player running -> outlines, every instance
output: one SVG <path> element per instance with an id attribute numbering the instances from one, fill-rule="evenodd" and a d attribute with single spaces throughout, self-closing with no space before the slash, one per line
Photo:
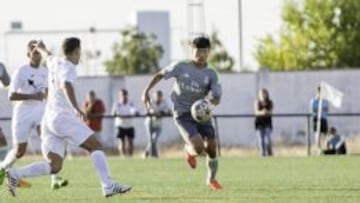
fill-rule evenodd
<path id="1" fill-rule="evenodd" d="M 77 38 L 66 38 L 63 43 L 62 48 L 65 57 L 61 58 L 53 57 L 42 42 L 39 42 L 35 48 L 41 55 L 47 59 L 47 65 L 49 69 L 48 98 L 42 124 L 42 152 L 47 161 L 39 161 L 20 168 L 12 168 L 7 170 L 8 185 L 8 189 L 11 194 L 15 196 L 17 184 L 20 178 L 25 177 L 32 177 L 50 174 L 56 174 L 61 170 L 64 158 L 65 146 L 66 142 L 83 148 L 89 152 L 96 171 L 100 180 L 103 196 L 108 197 L 116 194 L 129 192 L 132 186 L 122 185 L 112 181 L 110 177 L 110 172 L 106 158 L 101 146 L 94 135 L 94 133 L 80 118 L 85 117 L 78 104 L 75 95 L 73 83 L 76 81 L 76 66 L 79 62 L 81 54 L 80 40 Z"/>
<path id="2" fill-rule="evenodd" d="M 5 176 L 5 170 L 11 166 L 26 153 L 27 145 L 31 130 L 35 130 L 40 136 L 40 124 L 44 113 L 47 90 L 47 83 L 48 73 L 46 68 L 41 65 L 42 58 L 39 52 L 35 48 L 37 42 L 35 40 L 31 40 L 28 44 L 28 48 L 27 55 L 29 59 L 29 63 L 19 68 L 14 74 L 9 87 L 9 98 L 14 104 L 12 123 L 12 134 L 13 148 L 9 151 L 0 165 L 0 184 L 2 184 Z M 68 181 L 63 179 L 55 174 L 51 175 L 51 188 L 56 189 L 67 185 Z M 19 185 L 23 187 L 29 187 L 32 185 L 25 181 L 21 180 Z"/>
<path id="3" fill-rule="evenodd" d="M 207 154 L 207 159 L 208 172 L 207 183 L 212 190 L 221 190 L 222 187 L 215 178 L 218 167 L 218 163 L 216 151 L 216 142 L 214 129 L 210 121 L 201 123 L 194 120 L 191 115 L 191 107 L 194 102 L 207 96 L 212 105 L 219 105 L 221 94 L 221 89 L 216 72 L 208 66 L 207 60 L 210 49 L 210 40 L 206 37 L 201 36 L 196 38 L 192 42 L 192 60 L 179 62 L 173 64 L 163 69 L 159 72 L 155 74 L 148 84 L 143 92 L 142 97 L 145 106 L 149 106 L 150 101 L 149 92 L 162 78 L 166 79 L 174 77 L 176 81 L 173 88 L 171 98 L 174 104 L 174 120 L 177 127 L 185 142 L 185 148 L 187 155 L 187 161 L 191 168 L 196 169 L 196 155 Z"/>

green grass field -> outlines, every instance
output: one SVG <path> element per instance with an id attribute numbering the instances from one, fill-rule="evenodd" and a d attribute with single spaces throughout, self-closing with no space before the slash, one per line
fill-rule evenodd
<path id="1" fill-rule="evenodd" d="M 223 185 L 224 190 L 220 192 L 211 192 L 205 184 L 206 169 L 203 159 L 199 159 L 199 167 L 195 170 L 190 170 L 182 159 L 174 159 L 144 160 L 140 159 L 124 160 L 113 157 L 109 159 L 114 178 L 133 185 L 133 190 L 127 194 L 114 196 L 108 199 L 102 197 L 98 181 L 93 169 L 92 163 L 86 158 L 66 161 L 61 175 L 70 180 L 70 185 L 66 188 L 56 191 L 52 191 L 49 186 L 49 177 L 44 177 L 29 179 L 34 186 L 29 189 L 17 189 L 17 197 L 13 198 L 7 193 L 1 194 L 0 203 L 21 202 L 47 203 L 52 202 L 66 203 L 71 202 L 78 203 L 93 202 L 99 203 L 104 202 L 108 203 L 113 202 L 222 202 L 226 203 L 237 202 L 251 203 L 256 202 L 299 202 L 303 203 L 312 202 L 316 203 L 323 202 L 360 202 L 360 157 L 354 156 L 338 157 L 260 158 L 221 158 L 218 178 Z M 17 166 L 30 162 L 30 158 L 18 162 Z M 0 189 L 4 192 L 4 184 Z"/>

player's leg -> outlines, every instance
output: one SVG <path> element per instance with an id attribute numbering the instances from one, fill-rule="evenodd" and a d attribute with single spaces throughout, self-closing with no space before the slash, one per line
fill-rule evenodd
<path id="1" fill-rule="evenodd" d="M 218 181 L 216 179 L 216 174 L 218 170 L 218 166 L 217 149 L 217 145 L 215 137 L 215 131 L 211 123 L 211 121 L 207 121 L 209 122 L 203 123 L 198 125 L 198 129 L 201 135 L 203 135 L 205 142 L 204 142 L 206 154 L 207 154 L 207 158 L 206 160 L 208 172 L 206 182 L 212 190 L 216 190 L 217 191 L 222 189 L 222 187 Z"/>
<path id="2" fill-rule="evenodd" d="M 4 160 L 0 163 L 0 168 L 5 169 L 6 169 L 12 165 L 16 160 L 17 159 L 21 158 L 25 153 L 27 148 L 27 143 L 29 135 L 31 128 L 31 124 L 30 122 L 25 120 L 20 120 L 16 115 L 15 117 L 12 124 L 12 137 L 13 145 L 12 149 L 8 152 Z"/>
<path id="3" fill-rule="evenodd" d="M 196 123 L 193 119 L 190 114 L 184 114 L 174 119 L 175 120 L 175 124 L 177 127 L 179 131 L 185 142 L 185 150 L 187 154 L 186 160 L 191 168 L 195 169 L 197 164 L 196 161 L 196 156 L 198 155 L 202 155 L 204 152 L 204 145 L 203 140 L 200 134 L 197 129 Z"/>
<path id="4" fill-rule="evenodd" d="M 15 163 L 17 159 L 22 157 L 25 154 L 27 146 L 27 142 L 30 130 L 31 130 L 31 126 L 30 122 L 24 120 L 20 120 L 19 117 L 15 116 L 12 123 L 12 133 L 13 145 L 12 149 L 9 150 L 4 159 L 0 164 L 0 185 L 2 184 L 5 176 L 5 170 L 10 167 Z"/>
<path id="5" fill-rule="evenodd" d="M 3 160 L 7 152 L 7 145 L 6 138 L 0 126 L 0 160 Z"/>
<path id="6" fill-rule="evenodd" d="M 99 142 L 95 137 L 96 136 L 91 135 L 84 141 L 79 145 L 81 147 L 88 151 L 91 155 L 91 158 L 96 171 L 101 183 L 103 195 L 106 197 L 108 197 L 118 193 L 125 193 L 131 190 L 131 186 L 123 185 L 116 183 L 114 183 L 111 179 L 110 171 L 106 157 Z"/>
<path id="7" fill-rule="evenodd" d="M 8 185 L 8 189 L 13 196 L 15 196 L 16 188 L 20 179 L 22 178 L 29 177 L 34 177 L 59 173 L 62 167 L 63 158 L 59 155 L 55 153 L 49 152 L 47 156 L 48 161 L 38 161 L 20 168 L 12 168 L 7 170 Z"/>
<path id="8" fill-rule="evenodd" d="M 55 136 L 49 135 L 44 135 L 42 138 L 42 152 L 44 156 L 47 160 L 45 161 L 38 161 L 20 168 L 14 168 L 8 169 L 7 173 L 8 181 L 8 189 L 13 196 L 15 196 L 16 188 L 20 178 L 27 177 L 34 177 L 44 175 L 56 174 L 60 171 L 62 167 L 65 147 L 65 141 Z"/>
<path id="9" fill-rule="evenodd" d="M 55 190 L 68 185 L 68 180 L 64 179 L 57 174 L 59 173 L 52 173 L 50 176 L 51 182 L 50 187 Z M 40 123 L 39 121 L 37 127 L 36 125 L 36 130 L 39 136 L 41 135 L 41 128 Z M 49 135 L 50 133 L 46 127 L 45 125 L 43 128 L 44 134 L 45 134 Z M 65 154 L 65 149 L 64 152 L 61 154 Z M 54 156 L 50 154 L 49 156 L 53 157 L 51 156 Z M 56 159 L 53 160 L 56 161 Z M 49 160 L 51 160 L 50 158 Z M 39 120 L 40 122 L 40 119 Z"/>

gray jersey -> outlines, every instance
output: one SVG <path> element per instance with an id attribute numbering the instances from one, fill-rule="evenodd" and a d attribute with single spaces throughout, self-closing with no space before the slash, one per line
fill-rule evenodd
<path id="1" fill-rule="evenodd" d="M 221 87 L 219 83 L 217 73 L 212 69 L 208 67 L 198 69 L 192 61 L 182 61 L 180 62 L 174 63 L 160 71 L 160 73 L 163 74 L 165 79 L 171 78 L 172 77 L 176 78 L 176 82 L 174 84 L 171 95 L 171 99 L 174 104 L 174 110 L 175 116 L 190 112 L 191 106 L 194 102 L 200 99 L 204 98 L 210 93 L 213 98 L 220 99 L 221 95 Z"/>

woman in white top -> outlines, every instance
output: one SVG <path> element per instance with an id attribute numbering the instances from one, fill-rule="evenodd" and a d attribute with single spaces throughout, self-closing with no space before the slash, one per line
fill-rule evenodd
<path id="1" fill-rule="evenodd" d="M 117 134 L 117 138 L 120 140 L 119 147 L 119 151 L 122 155 L 127 156 L 132 156 L 134 147 L 133 146 L 133 141 L 135 137 L 135 130 L 133 124 L 133 118 L 131 117 L 138 115 L 137 109 L 135 107 L 132 102 L 129 101 L 128 96 L 128 91 L 125 89 L 121 89 L 119 92 L 119 101 L 117 102 L 113 105 L 112 113 L 115 117 L 116 115 L 115 121 L 115 125 L 118 130 Z"/>
<path id="2" fill-rule="evenodd" d="M 165 116 L 171 115 L 171 111 L 168 106 L 166 102 L 163 98 L 163 94 L 161 90 L 158 90 L 154 95 L 154 101 L 149 104 L 149 107 L 148 112 L 149 116 L 145 118 L 145 125 L 148 137 L 148 144 L 145 150 L 145 157 L 153 157 L 157 158 L 158 156 L 157 141 L 160 135 L 162 127 L 162 117 Z"/>

